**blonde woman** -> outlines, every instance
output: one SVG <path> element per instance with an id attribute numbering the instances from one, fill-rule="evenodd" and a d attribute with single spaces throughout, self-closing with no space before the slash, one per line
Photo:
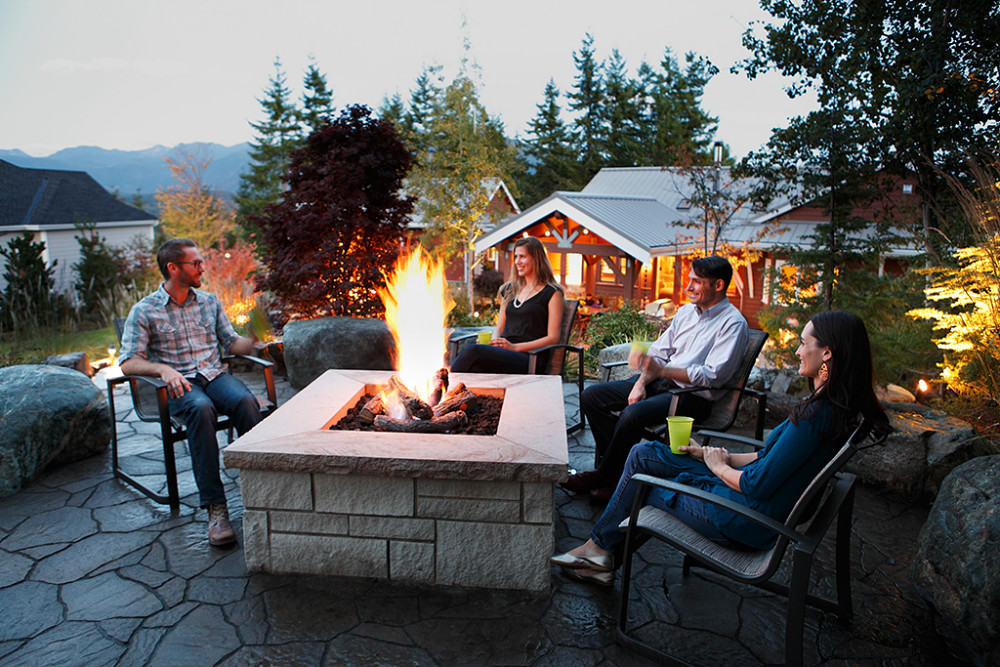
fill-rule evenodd
<path id="1" fill-rule="evenodd" d="M 513 264 L 509 281 L 500 288 L 501 306 L 496 327 L 489 345 L 476 344 L 466 347 L 451 366 L 452 372 L 527 374 L 529 364 L 529 352 L 548 345 L 559 343 L 564 303 L 562 288 L 555 280 L 553 271 L 542 243 L 536 237 L 524 237 L 515 243 Z M 540 358 L 539 363 L 547 361 Z"/>

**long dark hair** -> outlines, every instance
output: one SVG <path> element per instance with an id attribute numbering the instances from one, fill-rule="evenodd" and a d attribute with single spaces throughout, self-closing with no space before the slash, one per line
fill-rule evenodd
<path id="1" fill-rule="evenodd" d="M 537 237 L 528 236 L 520 239 L 514 244 L 514 249 L 522 246 L 533 260 L 535 279 L 540 285 L 551 285 L 561 292 L 563 288 L 555 279 L 553 270 L 544 246 Z M 504 303 L 515 297 L 524 287 L 525 281 L 517 272 L 514 262 L 512 260 L 509 281 L 503 284 L 497 292 Z"/>
<path id="2" fill-rule="evenodd" d="M 822 401 L 828 401 L 834 409 L 834 429 L 844 433 L 859 414 L 870 422 L 877 431 L 890 431 L 888 419 L 875 395 L 873 385 L 873 367 L 871 349 L 866 328 L 862 320 L 854 314 L 842 311 L 828 311 L 816 315 L 810 320 L 813 325 L 813 333 L 819 344 L 830 349 L 832 357 L 827 363 L 828 379 L 806 399 L 793 409 L 790 416 L 793 422 L 807 415 L 811 415 Z"/>

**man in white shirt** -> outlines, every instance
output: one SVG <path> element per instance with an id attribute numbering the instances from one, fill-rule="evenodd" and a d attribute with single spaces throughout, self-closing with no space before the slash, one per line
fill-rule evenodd
<path id="1" fill-rule="evenodd" d="M 646 428 L 664 423 L 676 388 L 705 387 L 704 391 L 681 394 L 677 414 L 703 419 L 711 412 L 711 403 L 724 392 L 711 390 L 729 383 L 738 369 L 749 340 L 749 326 L 739 310 L 729 302 L 726 293 L 733 271 L 727 259 L 717 256 L 694 259 L 686 288 L 690 301 L 679 309 L 670 326 L 650 348 L 648 353 L 632 360 L 641 372 L 630 379 L 594 385 L 583 392 L 582 407 L 590 424 L 598 454 L 603 455 L 598 469 L 574 474 L 561 486 L 575 493 L 594 492 L 596 497 L 605 499 L 618 481 L 631 448 L 640 441 Z"/>

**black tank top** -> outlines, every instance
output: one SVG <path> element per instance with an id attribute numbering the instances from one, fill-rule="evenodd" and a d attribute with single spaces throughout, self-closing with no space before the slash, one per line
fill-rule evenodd
<path id="1" fill-rule="evenodd" d="M 505 312 L 505 329 L 501 336 L 514 343 L 526 342 L 545 337 L 548 332 L 548 314 L 549 302 L 556 289 L 551 285 L 547 284 L 539 292 L 522 303 L 519 307 L 515 306 L 513 297 L 507 304 Z"/>

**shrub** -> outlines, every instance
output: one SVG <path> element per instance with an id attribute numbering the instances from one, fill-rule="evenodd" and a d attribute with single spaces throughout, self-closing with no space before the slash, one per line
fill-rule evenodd
<path id="1" fill-rule="evenodd" d="M 622 303 L 618 309 L 597 314 L 590 319 L 581 342 L 586 346 L 585 359 L 585 367 L 587 375 L 597 376 L 597 358 L 601 349 L 613 345 L 639 340 L 654 340 L 659 334 L 659 323 L 645 316 L 637 304 L 633 302 Z"/>
<path id="2" fill-rule="evenodd" d="M 0 255 L 7 259 L 4 274 L 6 286 L 0 300 L 0 326 L 18 332 L 29 332 L 41 327 L 52 327 L 67 323 L 75 319 L 75 314 L 66 296 L 53 292 L 56 261 L 49 268 L 43 258 L 45 247 L 44 242 L 35 243 L 29 231 L 20 236 L 13 237 L 5 248 L 0 248 Z"/>

